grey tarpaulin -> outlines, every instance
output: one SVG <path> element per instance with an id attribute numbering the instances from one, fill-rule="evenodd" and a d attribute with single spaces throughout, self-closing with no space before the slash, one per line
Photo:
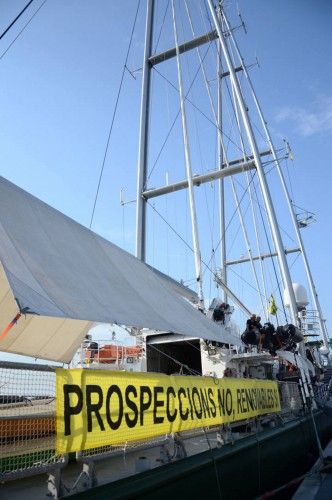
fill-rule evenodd
<path id="1" fill-rule="evenodd" d="M 225 331 L 192 307 L 188 302 L 173 291 L 169 283 L 146 265 L 128 253 L 6 180 L 0 177 L 0 258 L 2 266 L 0 281 L 0 332 L 19 310 L 14 300 L 27 312 L 0 342 L 0 350 L 25 354 L 68 362 L 74 354 L 91 322 L 110 323 L 168 331 L 201 338 L 239 344 L 240 340 Z"/>

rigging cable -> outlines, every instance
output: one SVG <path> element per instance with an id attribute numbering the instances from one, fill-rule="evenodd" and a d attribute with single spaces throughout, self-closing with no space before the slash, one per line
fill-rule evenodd
<path id="1" fill-rule="evenodd" d="M 131 34 L 128 46 L 125 60 L 123 68 L 119 87 L 117 95 L 114 109 L 110 127 L 103 159 L 98 182 L 95 198 L 92 212 L 90 222 L 89 228 L 91 229 L 95 212 L 96 206 L 105 165 L 110 142 L 110 140 L 117 111 L 125 73 L 127 69 L 127 64 L 132 43 L 135 28 L 139 10 L 140 6 L 140 0 L 138 0 L 135 16 L 131 32 Z"/>
<path id="2" fill-rule="evenodd" d="M 165 223 L 175 234 L 185 245 L 185 246 L 193 252 L 194 251 L 193 249 L 180 233 L 179 234 L 176 230 L 166 219 L 155 207 L 154 205 L 149 202 L 149 200 L 147 200 L 147 204 L 154 210 Z M 237 212 L 237 208 L 236 207 L 225 229 L 224 235 L 222 235 L 215 249 L 214 248 L 215 252 L 218 248 L 226 232 L 233 220 Z M 212 259 L 211 257 L 207 265 L 202 259 L 202 262 L 205 266 L 207 269 L 211 271 L 210 267 L 209 267 Z M 239 204 L 241 204 L 246 193 L 246 191 L 244 191 Z M 254 178 L 255 173 L 252 177 Z M 254 181 L 252 179 L 250 182 Z"/>
<path id="3" fill-rule="evenodd" d="M 3 38 L 15 23 L 21 16 L 33 1 L 34 0 L 30 0 L 26 5 L 21 11 L 9 25 L 0 36 L 0 40 Z"/>
<path id="4" fill-rule="evenodd" d="M 267 300 L 267 295 L 264 280 L 263 283 L 263 295 L 261 292 L 256 268 L 254 260 L 253 260 L 251 243 L 249 238 L 249 234 L 246 228 L 245 219 L 239 206 L 239 217 L 241 224 L 248 255 L 250 260 L 252 270 L 257 289 L 259 290 L 259 293 L 263 314 L 266 320 L 268 319 L 265 304 Z M 227 80 L 226 82 L 226 86 L 237 124 L 244 161 L 247 156 L 245 149 L 245 145 L 243 137 L 236 98 L 233 86 L 231 95 Z M 251 188 L 249 182 L 249 175 L 246 171 L 246 177 L 251 208 L 253 208 Z M 235 201 L 237 204 L 238 195 L 235 183 L 233 177 L 231 177 L 231 181 L 232 189 Z M 233 59 L 233 64 L 235 64 L 234 58 L 231 50 L 231 56 Z M 239 81 L 240 88 L 243 94 L 240 81 Z M 260 249 L 258 246 L 258 253 L 261 254 Z M 256 223 L 254 219 L 254 225 L 256 229 Z M 261 265 L 262 267 L 262 260 Z"/>
<path id="5" fill-rule="evenodd" d="M 296 240 L 287 232 L 285 228 L 283 228 L 279 223 L 277 224 L 280 230 L 294 243 L 296 243 Z M 259 202 L 258 198 L 254 199 L 253 197 L 253 200 L 257 206 L 258 207 L 267 215 L 267 212 L 265 207 Z M 237 178 L 235 181 L 244 191 L 245 188 Z"/>
<path id="6" fill-rule="evenodd" d="M 147 183 L 149 180 L 158 162 L 162 152 L 168 140 L 182 109 L 178 109 L 174 119 L 170 128 L 159 151 L 155 161 L 148 175 L 147 179 L 146 184 L 143 189 L 147 189 Z M 184 97 L 185 100 L 187 100 L 187 97 L 199 73 L 200 66 L 199 66 L 196 72 L 193 80 L 190 85 L 188 90 Z M 210 48 L 211 44 L 211 41 L 209 45 L 210 46 L 208 46 L 203 58 L 203 60 L 206 56 Z M 154 66 L 153 68 L 156 72 L 162 76 L 163 76 Z M 178 92 L 178 90 L 174 85 L 174 87 Z M 164 78 L 167 80 L 165 76 Z"/>
<path id="7" fill-rule="evenodd" d="M 192 100 L 188 98 L 189 93 L 192 87 L 193 81 L 186 95 L 185 96 L 185 100 L 196 110 L 211 124 L 218 130 L 219 129 L 217 124 L 206 115 Z M 167 81 L 167 82 L 175 91 L 179 93 L 179 91 L 177 87 L 164 75 L 158 70 L 154 67 L 154 71 L 162 78 Z M 229 143 L 230 142 L 241 152 L 242 152 L 240 146 L 233 141 L 230 136 L 229 136 L 222 130 L 219 131 L 228 139 Z M 172 126 L 173 127 L 176 120 L 179 115 L 180 111 L 179 111 Z M 197 73 L 194 78 L 194 80 L 196 79 L 197 75 Z M 167 138 L 168 140 L 168 135 Z"/>
<path id="8" fill-rule="evenodd" d="M 280 283 L 278 279 L 277 272 L 275 264 L 273 257 L 271 257 L 272 264 L 275 277 L 280 297 L 285 318 L 286 322 L 287 320 L 287 316 L 285 306 L 284 304 L 280 286 Z M 267 232 L 266 226 L 260 205 L 258 203 L 259 209 L 259 213 L 261 218 L 262 224 L 264 231 L 270 254 L 272 254 L 272 251 L 270 243 Z M 258 200 L 257 192 L 255 184 L 253 184 L 254 189 L 256 198 Z"/>
<path id="9" fill-rule="evenodd" d="M 157 39 L 156 44 L 154 51 L 154 55 L 156 53 L 159 43 L 161 35 L 164 25 L 166 17 L 170 2 L 170 0 L 168 0 L 164 14 L 160 29 L 159 34 Z"/>
<path id="10" fill-rule="evenodd" d="M 156 213 L 167 225 L 185 245 L 185 246 L 191 250 L 191 252 L 194 252 L 193 248 L 185 240 L 154 206 L 147 199 L 147 202 L 149 205 Z M 207 264 L 203 259 L 201 261 L 203 265 L 207 268 L 203 271 L 203 275 L 208 269 L 213 275 L 214 273 L 210 265 L 210 264 L 212 260 L 212 256 Z M 232 215 L 226 228 L 225 227 L 224 236 L 228 229 L 237 211 L 237 209 L 236 208 L 234 212 Z M 217 250 L 222 240 L 222 236 L 215 250 Z M 240 205 L 242 201 L 246 192 L 247 191 L 245 191 L 241 198 L 240 203 Z M 253 180 L 256 172 L 255 172 L 250 182 L 250 184 Z M 257 293 L 259 293 L 258 289 L 257 291 L 256 289 Z"/>
<path id="11" fill-rule="evenodd" d="M 32 15 L 30 18 L 16 36 L 2 54 L 1 53 L 0 60 L 1 60 L 20 36 L 28 25 L 30 24 L 33 19 L 44 5 L 45 4 L 47 0 L 44 0 L 38 8 Z M 7 32 L 10 27 L 9 26 L 5 32 Z"/>

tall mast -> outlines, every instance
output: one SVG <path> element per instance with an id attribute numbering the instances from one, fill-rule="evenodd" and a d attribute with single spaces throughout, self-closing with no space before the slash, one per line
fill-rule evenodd
<path id="1" fill-rule="evenodd" d="M 329 351 L 329 344 L 328 335 L 324 321 L 320 304 L 307 257 L 299 227 L 297 221 L 294 209 L 280 164 L 272 139 L 270 132 L 252 82 L 250 76 L 240 52 L 237 42 L 229 25 L 225 12 L 222 12 L 223 18 L 230 37 L 234 45 L 237 55 L 240 60 L 244 74 L 248 82 L 257 111 L 268 143 L 274 160 L 285 196 L 295 231 L 302 256 L 313 301 L 314 306 L 318 313 L 320 326 L 323 338 L 324 345 Z"/>
<path id="2" fill-rule="evenodd" d="M 146 261 L 146 200 L 141 196 L 146 187 L 147 177 L 148 140 L 148 126 L 149 118 L 150 96 L 151 66 L 149 60 L 151 55 L 153 32 L 153 20 L 154 0 L 147 0 L 146 26 L 145 43 L 142 84 L 141 111 L 140 118 L 140 133 L 139 146 L 138 169 L 137 194 L 136 229 L 136 257 L 143 261 Z"/>
<path id="3" fill-rule="evenodd" d="M 290 309 L 291 319 L 295 326 L 299 324 L 296 302 L 289 270 L 279 228 L 277 222 L 276 216 L 261 160 L 256 140 L 253 131 L 248 112 L 241 90 L 227 44 L 216 13 L 212 0 L 207 0 L 215 28 L 217 32 L 230 76 L 231 82 L 238 102 L 239 108 L 254 159 L 257 172 L 269 220 L 277 253 L 284 286 L 288 291 L 290 299 Z"/>
<path id="4" fill-rule="evenodd" d="M 200 305 L 203 306 L 203 289 L 202 282 L 201 259 L 198 234 L 196 210 L 193 186 L 192 170 L 188 135 L 188 131 L 185 108 L 183 87 L 178 38 L 175 11 L 174 0 L 172 0 L 173 23 L 176 49 L 176 56 L 180 102 L 182 125 L 184 147 L 186 170 L 188 185 L 189 202 L 190 206 L 194 252 L 196 277 Z"/>
<path id="5" fill-rule="evenodd" d="M 226 250 L 226 241 L 225 234 L 226 236 L 225 215 L 225 200 L 224 196 L 225 190 L 223 177 L 219 181 L 219 192 L 220 214 L 220 231 L 221 245 L 220 252 L 221 266 L 222 280 L 227 286 Z M 222 70 L 220 45 L 218 42 L 217 58 L 218 58 L 217 68 L 218 102 L 218 111 L 217 115 L 218 125 L 218 167 L 221 171 L 224 161 L 222 143 L 219 136 L 220 136 L 222 129 L 222 81 L 221 74 Z M 227 294 L 224 289 L 224 302 L 227 303 Z"/>

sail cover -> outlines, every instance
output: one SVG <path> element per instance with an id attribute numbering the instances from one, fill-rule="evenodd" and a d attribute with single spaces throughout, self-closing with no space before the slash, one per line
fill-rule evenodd
<path id="1" fill-rule="evenodd" d="M 128 253 L 6 180 L 0 177 L 0 330 L 0 350 L 69 363 L 92 322 L 106 323 L 149 328 L 228 343 L 241 344 L 240 340 L 225 331 L 192 307 L 188 302 L 173 291 L 169 283 L 146 265 Z M 20 310 L 23 313 L 4 336 L 3 334 Z"/>

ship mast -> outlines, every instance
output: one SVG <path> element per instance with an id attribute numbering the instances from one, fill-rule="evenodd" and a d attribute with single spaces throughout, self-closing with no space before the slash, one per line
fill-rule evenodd
<path id="1" fill-rule="evenodd" d="M 136 254 L 139 259 L 146 261 L 146 233 L 147 203 L 149 199 L 184 189 L 188 189 L 196 277 L 199 301 L 203 304 L 202 262 L 198 234 L 194 191 L 195 186 L 216 181 L 219 183 L 220 251 L 221 273 L 215 273 L 215 280 L 223 289 L 225 302 L 229 298 L 236 301 L 229 287 L 227 274 L 228 266 L 250 261 L 255 283 L 259 293 L 260 288 L 254 262 L 259 259 L 263 283 L 263 292 L 261 302 L 264 315 L 267 292 L 263 267 L 263 259 L 277 257 L 283 285 L 290 300 L 290 321 L 296 325 L 300 325 L 298 310 L 286 254 L 301 251 L 313 298 L 313 303 L 318 313 L 325 346 L 328 348 L 328 340 L 320 306 L 289 194 L 280 167 L 276 152 L 251 81 L 231 28 L 221 5 L 215 6 L 213 0 L 206 0 L 210 13 L 212 22 L 211 31 L 196 37 L 186 2 L 185 3 L 193 38 L 180 45 L 178 39 L 175 6 L 174 0 L 171 1 L 175 46 L 157 54 L 152 54 L 154 0 L 147 0 L 146 29 L 143 69 L 137 191 L 136 236 Z M 179 114 L 181 118 L 186 174 L 185 179 L 159 187 L 148 188 L 147 166 L 149 131 L 151 72 L 155 66 L 173 58 L 176 62 L 180 108 Z M 193 176 L 192 171 L 186 112 L 187 96 L 184 91 L 182 77 L 181 56 L 192 49 L 196 49 L 218 134 L 218 162 L 217 169 Z M 266 155 L 270 155 L 277 168 L 298 238 L 299 248 L 286 249 L 283 243 L 262 159 Z M 230 176 L 237 214 L 240 220 L 248 256 L 235 260 L 226 260 L 226 250 L 225 195 L 224 180 Z M 234 121 L 240 134 L 240 144 L 241 158 L 231 159 L 224 142 L 223 121 L 224 112 L 222 82 L 229 77 L 230 86 L 229 97 L 232 101 Z M 241 208 L 241 200 L 238 195 L 233 180 L 233 175 L 245 173 L 250 201 L 257 246 L 260 255 L 253 255 L 245 225 L 244 213 Z M 253 201 L 259 204 L 255 186 L 249 178 L 249 174 L 252 169 L 257 174 L 259 189 L 267 217 L 275 250 L 269 248 L 268 254 L 261 251 L 257 223 Z M 240 70 L 245 74 L 269 147 L 268 151 L 259 151 L 258 144 L 238 76 Z M 199 47 L 212 41 L 216 43 L 218 64 L 217 73 L 217 105 L 215 110 L 212 96 Z M 241 308 L 245 315 L 250 315 L 250 309 L 240 301 Z M 233 49 L 241 65 L 237 67 L 234 61 Z M 278 278 L 274 267 L 275 277 L 279 287 Z"/>
<path id="2" fill-rule="evenodd" d="M 145 43 L 142 85 L 141 110 L 140 121 L 139 156 L 138 163 L 137 200 L 136 223 L 136 257 L 145 262 L 146 260 L 146 199 L 141 195 L 146 187 L 147 177 L 148 140 L 148 128 L 150 104 L 151 69 L 152 67 L 149 61 L 152 49 L 154 0 L 147 0 L 146 28 L 145 35 Z"/>
<path id="3" fill-rule="evenodd" d="M 193 180 L 192 169 L 188 136 L 188 131 L 185 107 L 183 87 L 181 67 L 176 18 L 174 0 L 172 0 L 172 4 L 173 24 L 176 49 L 176 56 L 178 79 L 180 98 L 180 104 L 182 123 L 183 138 L 185 157 L 186 170 L 188 185 L 189 200 L 192 226 L 192 234 L 194 250 L 195 263 L 196 277 L 200 307 L 204 309 L 203 289 L 201 265 L 201 257 L 198 234 L 196 209 L 193 186 Z"/>
<path id="4" fill-rule="evenodd" d="M 221 242 L 220 249 L 221 275 L 223 281 L 227 286 L 227 277 L 226 254 L 226 235 L 225 212 L 225 192 L 224 179 L 220 178 L 219 181 L 219 193 L 220 215 L 220 238 Z M 222 72 L 220 47 L 218 43 L 217 58 L 217 80 L 218 100 L 217 104 L 218 108 L 217 110 L 218 128 L 219 134 L 222 130 L 222 80 L 220 76 Z M 218 140 L 218 167 L 221 171 L 224 167 L 223 149 L 221 140 Z M 224 289 L 224 302 L 227 303 L 227 293 Z"/>
<path id="5" fill-rule="evenodd" d="M 277 154 L 270 132 L 257 96 L 253 84 L 236 40 L 231 29 L 225 12 L 222 9 L 221 14 L 230 38 L 235 48 L 236 53 L 241 63 L 242 69 L 248 83 L 262 126 L 274 160 L 284 193 L 287 203 L 295 231 L 307 276 L 314 306 L 318 313 L 320 328 L 322 334 L 324 346 L 329 352 L 330 349 L 328 335 L 321 308 L 308 260 L 300 230 L 294 209 Z"/>
<path id="6" fill-rule="evenodd" d="M 153 16 L 154 0 L 148 0 L 147 5 L 146 31 L 142 87 L 141 113 L 140 132 L 138 174 L 137 197 L 137 214 L 136 225 L 137 229 L 136 238 L 136 255 L 141 261 L 146 261 L 146 197 L 144 197 L 144 191 L 146 187 L 147 177 L 148 128 L 149 114 L 150 84 L 150 75 L 152 66 L 151 61 L 151 49 L 153 33 Z M 180 60 L 180 48 L 178 39 L 174 1 L 172 0 L 173 25 L 175 40 L 175 52 L 172 57 L 176 57 L 179 89 L 180 97 L 180 104 L 186 169 L 189 197 L 189 201 L 192 225 L 192 233 L 195 262 L 197 289 L 199 301 L 199 308 L 204 309 L 203 289 L 201 263 L 201 257 L 198 233 L 195 201 L 193 187 L 193 177 L 191 163 L 186 115 Z"/>
<path id="7" fill-rule="evenodd" d="M 218 35 L 222 50 L 230 77 L 233 90 L 235 94 L 248 139 L 254 159 L 262 193 L 264 200 L 277 252 L 284 287 L 288 290 L 290 301 L 290 308 L 291 320 L 295 325 L 299 325 L 298 313 L 295 296 L 293 288 L 284 248 L 271 197 L 261 160 L 255 136 L 252 127 L 248 112 L 232 60 L 225 37 L 223 32 L 212 0 L 207 0 L 213 22 Z"/>

